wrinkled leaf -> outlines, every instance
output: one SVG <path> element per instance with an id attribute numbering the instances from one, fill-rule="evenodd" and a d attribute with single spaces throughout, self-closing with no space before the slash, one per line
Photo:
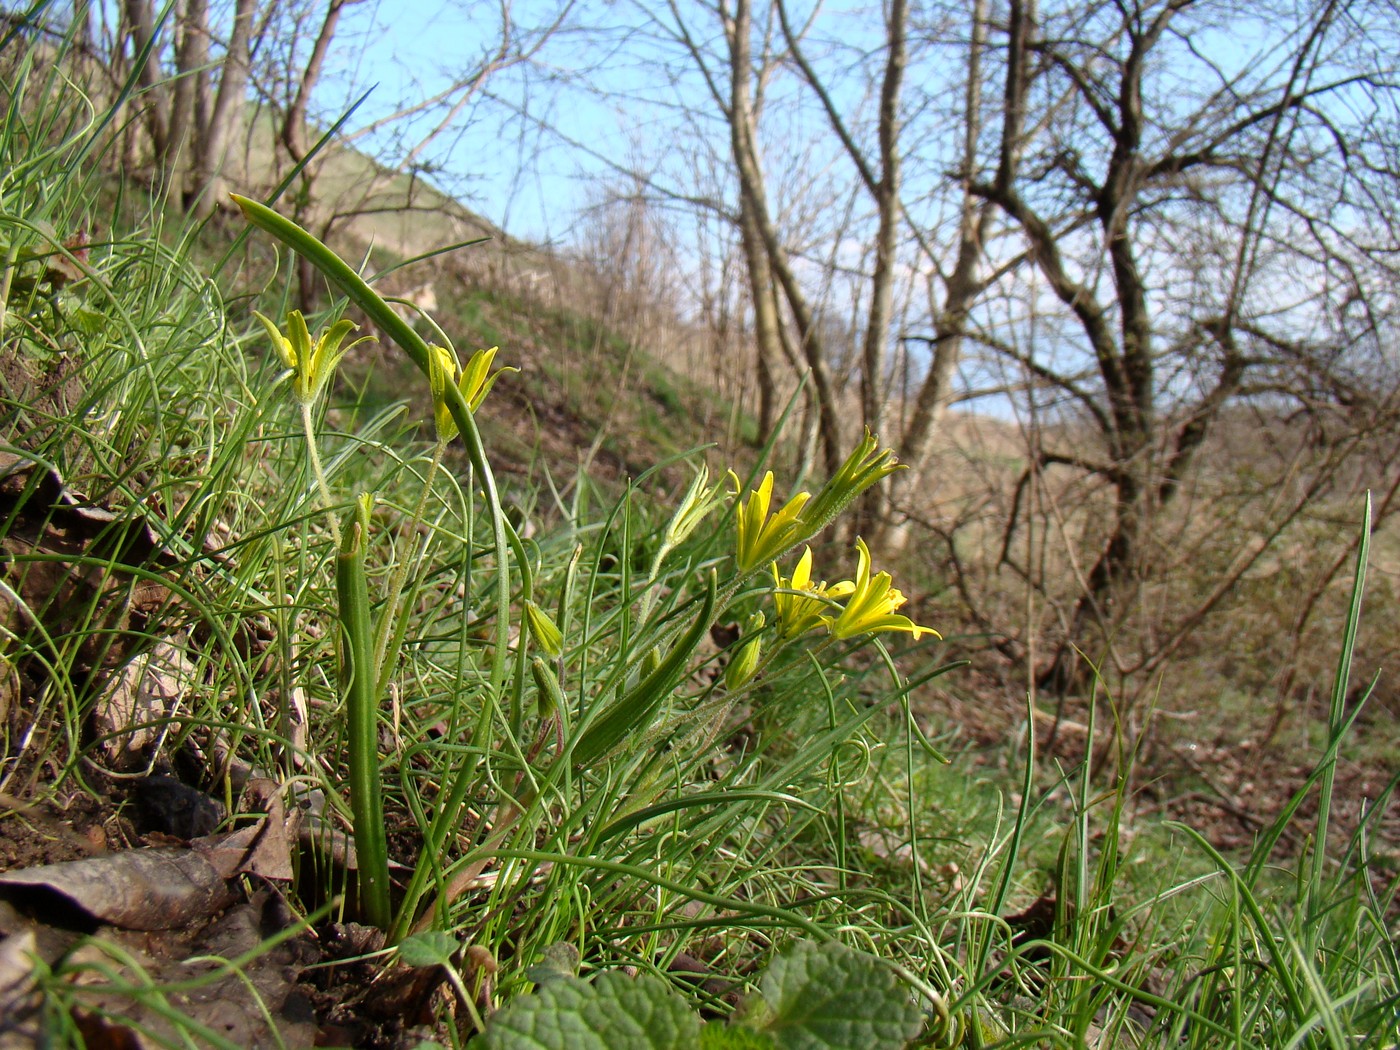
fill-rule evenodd
<path id="1" fill-rule="evenodd" d="M 759 985 L 771 1014 L 763 1026 L 781 1050 L 832 1050 L 901 1048 L 921 1030 L 923 1015 L 891 971 L 872 956 L 851 949 L 837 942 L 817 943 L 799 941 L 773 959 Z"/>
<path id="2" fill-rule="evenodd" d="M 526 970 L 527 978 L 538 985 L 551 980 L 577 977 L 580 960 L 578 949 L 570 942 L 556 942 L 543 948 L 541 959 Z"/>
<path id="3" fill-rule="evenodd" d="M 11 706 L 20 697 L 20 679 L 12 663 L 0 651 L 0 726 L 8 725 L 8 717 Z"/>
<path id="4" fill-rule="evenodd" d="M 717 1022 L 710 1022 L 703 1027 L 699 1044 L 700 1050 L 774 1050 L 777 1044 L 767 1033 L 736 1025 L 727 1025 Z"/>
<path id="5" fill-rule="evenodd" d="M 229 856 L 228 851 L 239 850 L 241 854 L 232 870 L 234 874 L 248 874 L 274 881 L 291 881 L 294 877 L 291 844 L 302 821 L 300 811 L 295 809 L 288 815 L 282 800 L 282 789 L 277 783 L 265 778 L 253 778 L 245 785 L 239 811 L 246 813 L 262 811 L 266 814 L 262 819 L 229 835 L 192 843 L 198 848 L 219 850 L 223 856 Z M 211 855 L 210 859 L 223 871 L 222 862 Z"/>
<path id="6" fill-rule="evenodd" d="M 483 1040 L 487 1050 L 694 1050 L 700 1038 L 701 1025 L 698 1016 L 659 979 L 644 975 L 634 979 L 617 972 L 603 974 L 591 983 L 575 978 L 549 980 L 535 994 L 517 998 L 490 1020 Z"/>

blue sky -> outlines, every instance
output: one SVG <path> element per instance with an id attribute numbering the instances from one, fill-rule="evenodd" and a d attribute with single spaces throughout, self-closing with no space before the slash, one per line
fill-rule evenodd
<path id="1" fill-rule="evenodd" d="M 567 240 L 572 221 L 586 200 L 588 184 L 607 172 L 607 163 L 543 130 L 536 121 L 518 116 L 525 108 L 605 157 L 625 149 L 624 119 L 618 110 L 577 86 L 577 77 L 597 58 L 592 45 L 569 33 L 560 33 L 536 55 L 530 68 L 509 68 L 493 73 L 480 94 L 420 158 L 441 167 L 428 176 L 514 235 L 542 241 Z M 500 15 L 491 5 L 446 3 L 441 0 L 377 0 L 347 9 L 318 101 L 329 116 L 372 86 L 374 90 L 351 122 L 358 127 L 388 115 L 406 100 L 432 97 L 492 54 L 500 39 Z M 400 122 L 372 137 L 378 145 L 398 154 L 420 140 L 444 115 L 443 108 Z M 560 0 L 527 0 L 512 7 L 522 38 L 555 18 Z M 604 12 L 612 5 L 594 5 Z"/>

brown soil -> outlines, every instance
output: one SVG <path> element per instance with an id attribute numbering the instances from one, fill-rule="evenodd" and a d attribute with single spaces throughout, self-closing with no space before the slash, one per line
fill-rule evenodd
<path id="1" fill-rule="evenodd" d="M 1321 708 L 1300 703 L 1286 711 L 1281 721 L 1266 709 L 1255 719 L 1194 717 L 1185 722 L 1166 721 L 1149 726 L 1133 763 L 1124 816 L 1131 826 L 1170 820 L 1190 826 L 1226 856 L 1247 857 L 1264 834 L 1293 803 L 1321 759 L 1320 745 L 1302 743 L 1310 727 L 1315 741 L 1328 714 Z M 1380 892 L 1400 878 L 1400 802 L 1391 793 L 1398 776 L 1391 750 L 1374 745 L 1375 732 L 1393 734 L 1397 716 L 1394 697 L 1372 696 L 1349 736 L 1343 741 L 1336 766 L 1327 841 L 1331 858 L 1341 859 L 1365 819 L 1369 849 L 1366 866 Z M 927 696 L 920 710 L 932 727 L 958 725 L 965 759 L 998 767 L 1006 775 L 1008 761 L 1020 763 L 1025 753 L 1025 685 L 993 657 L 985 655 L 955 675 L 955 684 Z M 1087 705 L 1073 697 L 1061 705 L 1053 698 L 1041 697 L 1036 716 L 1036 744 L 1046 778 L 1079 765 L 1090 750 L 1100 784 L 1110 789 L 1118 772 L 1119 748 L 1111 713 L 1101 706 L 1090 749 Z M 1316 784 L 1302 798 L 1278 841 L 1274 858 L 1298 857 L 1307 846 L 1303 840 L 1317 825 L 1319 792 Z"/>

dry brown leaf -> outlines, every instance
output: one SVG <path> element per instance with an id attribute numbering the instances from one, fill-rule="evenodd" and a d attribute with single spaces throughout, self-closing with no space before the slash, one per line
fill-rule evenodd
<path id="1" fill-rule="evenodd" d="M 267 897 L 232 907 L 190 941 L 182 939 L 173 952 L 163 952 L 155 934 L 147 952 L 132 946 L 131 935 L 105 931 L 81 950 L 76 963 L 93 963 L 93 968 L 75 976 L 76 1008 L 73 1016 L 85 1030 L 92 1025 L 103 1045 L 151 1048 L 180 1044 L 181 1016 L 234 1045 L 248 1047 L 309 1047 L 316 1043 L 313 1005 L 296 986 L 298 954 L 293 943 L 284 943 L 257 955 L 266 938 Z M 106 979 L 114 969 L 129 987 L 149 986 L 161 996 L 161 1010 Z M 205 982 L 162 993 L 162 987 L 203 977 Z M 238 958 L 249 958 L 236 974 L 226 963 Z M 118 959 L 130 959 L 140 968 L 117 964 Z M 115 954 L 104 949 L 109 941 L 119 950 Z M 103 1017 L 100 1028 L 93 1022 Z"/>
<path id="2" fill-rule="evenodd" d="M 162 733 L 196 683 L 196 667 L 186 656 L 184 648 L 167 641 L 157 644 L 151 652 L 138 657 L 115 674 L 96 703 L 93 714 L 93 731 L 102 740 L 108 766 L 116 771 L 128 771 L 146 764 Z"/>
<path id="3" fill-rule="evenodd" d="M 119 514 L 96 506 L 69 490 L 55 471 L 24 457 L 0 452 L 0 552 L 5 555 L 2 572 L 7 589 L 0 601 L 0 626 L 21 637 L 38 625 L 49 640 L 81 632 L 77 661 L 87 669 L 118 666 L 130 654 L 131 642 L 171 594 L 162 583 L 130 573 L 130 568 L 168 568 L 176 564 L 142 514 Z"/>
<path id="4" fill-rule="evenodd" d="M 138 930 L 170 930 L 204 919 L 237 899 L 218 869 L 199 851 L 174 849 L 139 849 L 80 860 L 13 871 L 0 875 L 0 895 L 37 915 L 41 920 L 59 925 L 81 923 L 83 919 Z"/>
<path id="5" fill-rule="evenodd" d="M 241 810 L 265 810 L 265 816 L 255 822 L 227 835 L 211 836 L 193 841 L 192 846 L 201 851 L 215 869 L 226 878 L 248 873 L 273 881 L 291 881 L 294 876 L 291 842 L 296 836 L 296 827 L 300 822 L 300 815 L 296 811 L 288 818 L 281 797 L 281 789 L 274 781 L 256 777 L 246 784 Z"/>

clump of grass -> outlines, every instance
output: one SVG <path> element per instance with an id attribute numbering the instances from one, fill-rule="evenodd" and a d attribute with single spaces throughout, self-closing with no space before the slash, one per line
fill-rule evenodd
<path id="1" fill-rule="evenodd" d="M 1352 644 L 1359 621 L 1367 550 L 1359 550 L 1350 613 L 1334 678 L 1327 741 L 1311 776 L 1244 858 L 1223 856 L 1199 832 L 1174 821 L 1149 829 L 1129 827 L 1127 816 L 1134 761 L 1131 742 L 1121 742 L 1113 780 L 1104 785 L 1090 757 L 1041 785 L 1032 732 L 1015 805 L 1006 817 L 953 771 L 932 769 L 917 748 L 891 749 L 877 767 L 886 791 L 861 783 L 862 795 L 842 815 L 877 819 L 913 848 L 910 860 L 889 865 L 882 889 L 913 903 L 918 917 L 891 950 L 929 961 L 928 981 L 948 991 L 951 1021 L 936 1045 L 978 1047 L 1044 1046 L 1232 1048 L 1390 1046 L 1400 1030 L 1400 972 L 1391 932 L 1397 900 L 1394 868 L 1386 874 L 1373 862 L 1377 824 L 1392 802 L 1394 780 L 1345 836 L 1336 835 L 1333 781 L 1341 754 L 1370 690 L 1347 706 Z M 1095 740 L 1094 712 L 1112 708 L 1111 697 L 1090 706 L 1089 741 Z M 935 876 L 951 851 L 965 867 Z M 946 800 L 960 811 L 944 815 L 938 803 Z"/>
<path id="2" fill-rule="evenodd" d="M 533 600 L 544 561 L 533 556 L 507 522 L 472 412 L 483 374 L 464 392 L 455 372 L 445 380 L 443 363 L 456 355 L 428 344 L 335 254 L 278 214 L 244 198 L 235 198 L 249 220 L 310 259 L 405 351 L 431 382 L 440 435 L 450 429 L 464 439 L 481 491 L 482 514 L 490 530 L 494 570 L 494 624 L 485 689 L 470 701 L 480 711 L 472 728 L 472 755 L 447 780 L 446 799 L 421 823 L 425 849 L 392 928 L 398 937 L 421 921 L 445 922 L 456 899 L 523 829 L 536 840 L 548 808 L 560 806 L 571 781 L 601 789 L 594 818 L 617 830 L 617 815 L 667 796 L 664 788 L 643 782 L 588 784 L 603 768 L 640 762 L 648 780 L 655 777 L 656 740 L 672 740 L 675 765 L 689 748 L 700 745 L 686 766 L 708 758 L 711 743 L 759 669 L 760 637 L 745 637 L 735 655 L 753 660 L 743 676 L 729 675 L 686 702 L 675 690 L 694 670 L 697 650 L 720 613 L 758 571 L 826 526 L 849 503 L 894 468 L 892 457 L 867 436 L 843 470 L 811 500 L 812 516 L 799 515 L 808 497 L 802 493 L 770 516 L 772 474 L 741 504 L 727 577 L 721 582 L 716 572 L 717 533 L 709 534 L 705 561 L 670 565 L 700 524 L 720 508 L 720 488 L 698 480 L 685 496 L 661 534 L 649 571 L 635 586 L 627 563 L 601 604 L 619 617 L 618 636 L 584 644 L 584 658 L 604 653 L 612 666 L 598 684 L 567 700 L 559 682 L 567 669 L 585 675 L 588 667 L 568 668 L 564 629 L 550 630 L 549 650 L 557 665 L 527 660 L 526 634 L 509 644 L 515 598 L 540 621 L 540 608 Z M 351 673 L 346 692 L 350 726 L 362 728 L 351 741 L 352 794 L 376 796 L 353 801 L 359 824 L 377 823 L 379 785 L 363 775 L 374 763 L 366 704 L 377 708 L 379 696 L 365 686 L 387 681 L 381 657 L 370 649 L 363 545 L 369 532 L 368 511 L 363 503 L 340 559 L 340 620 Z M 824 619 L 836 640 L 859 638 L 879 630 L 922 630 L 903 617 L 885 615 L 903 600 L 884 573 L 872 580 L 863 546 L 862 568 L 844 611 L 838 606 Z M 465 800 L 485 790 L 498 795 L 491 834 L 456 872 L 434 872 Z M 387 927 L 387 871 L 373 827 L 360 877 L 362 903 Z M 630 500 L 614 511 L 624 549 L 632 548 Z M 525 717 L 525 694 L 533 684 L 541 724 L 529 732 Z M 490 785 L 490 761 L 504 764 L 507 786 Z M 303 415 L 320 381 L 301 383 Z M 436 888 L 432 920 L 421 910 L 431 883 Z M 569 595 L 559 597 L 560 619 L 570 624 Z M 601 553 L 594 559 L 592 579 L 605 578 Z M 784 630 L 775 641 L 793 643 L 799 631 Z M 767 788 L 735 799 L 767 799 Z M 268 329 L 280 351 L 286 343 L 276 330 Z M 640 597 L 635 623 L 632 619 L 634 589 Z M 667 812 L 684 813 L 689 805 L 667 806 Z M 322 345 L 302 333 L 304 347 Z M 325 338 L 345 334 L 338 324 Z M 285 363 L 303 367 L 294 354 Z M 766 621 L 757 617 L 751 635 Z M 451 707 L 467 707 L 465 696 Z"/>

